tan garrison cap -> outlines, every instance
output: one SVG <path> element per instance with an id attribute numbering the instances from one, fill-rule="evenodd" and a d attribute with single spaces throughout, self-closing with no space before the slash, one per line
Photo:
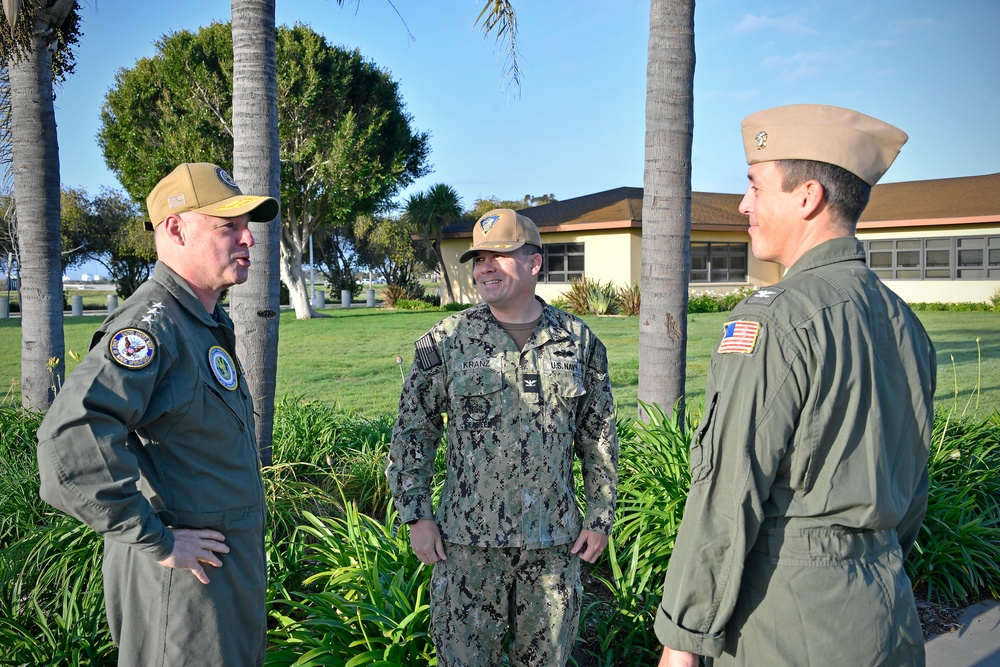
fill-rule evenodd
<path id="1" fill-rule="evenodd" d="M 801 104 L 767 109 L 747 116 L 742 123 L 742 135 L 748 164 L 787 159 L 812 160 L 836 165 L 856 175 L 870 185 L 874 185 L 890 167 L 908 137 L 902 130 L 872 117 L 844 108 L 823 105 Z"/>
<path id="2" fill-rule="evenodd" d="M 481 250 L 504 253 L 513 251 L 526 244 L 542 247 L 539 231 L 532 220 L 510 209 L 494 209 L 483 215 L 473 226 L 473 246 L 461 255 L 460 262 L 465 263 Z"/>
<path id="3" fill-rule="evenodd" d="M 149 218 L 148 229 L 153 229 L 169 215 L 191 211 L 222 218 L 233 218 L 249 213 L 251 222 L 268 222 L 277 217 L 279 210 L 277 201 L 272 197 L 243 195 L 235 180 L 222 168 L 209 163 L 183 163 L 158 182 L 146 199 Z"/>

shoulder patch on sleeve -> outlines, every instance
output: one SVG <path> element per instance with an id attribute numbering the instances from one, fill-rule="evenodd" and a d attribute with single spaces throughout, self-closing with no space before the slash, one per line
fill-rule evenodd
<path id="1" fill-rule="evenodd" d="M 155 351 L 155 345 L 151 336 L 145 332 L 134 328 L 126 328 L 118 331 L 112 336 L 109 345 L 109 350 L 112 360 L 124 367 L 132 369 L 137 369 L 145 367 L 152 361 Z"/>
<path id="2" fill-rule="evenodd" d="M 422 371 L 427 371 L 442 365 L 442 360 L 438 352 L 434 338 L 429 332 L 416 341 L 415 345 L 416 361 Z"/>
<path id="3" fill-rule="evenodd" d="M 782 294 L 785 290 L 777 287 L 765 287 L 757 290 L 746 299 L 746 304 L 754 304 L 770 306 L 776 298 Z"/>
<path id="4" fill-rule="evenodd" d="M 717 351 L 722 354 L 729 353 L 739 353 L 750 354 L 754 349 L 763 324 L 757 322 L 737 320 L 725 323 L 723 336 Z"/>

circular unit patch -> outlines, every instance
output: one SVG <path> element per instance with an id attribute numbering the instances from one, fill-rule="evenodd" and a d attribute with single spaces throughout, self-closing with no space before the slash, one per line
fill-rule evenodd
<path id="1" fill-rule="evenodd" d="M 238 377 L 233 359 L 226 350 L 219 346 L 214 346 L 209 350 L 208 357 L 210 367 L 217 381 L 226 389 L 232 391 L 236 389 L 238 385 Z"/>
<path id="2" fill-rule="evenodd" d="M 109 348 L 113 361 L 126 368 L 137 369 L 147 366 L 153 358 L 155 350 L 155 345 L 151 337 L 143 331 L 133 328 L 126 328 L 115 333 L 110 341 Z"/>

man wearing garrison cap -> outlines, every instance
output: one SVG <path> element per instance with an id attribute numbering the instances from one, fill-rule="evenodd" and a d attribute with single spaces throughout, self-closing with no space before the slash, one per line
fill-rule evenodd
<path id="1" fill-rule="evenodd" d="M 433 568 L 430 592 L 431 631 L 439 667 L 494 667 L 502 664 L 506 642 L 510 667 L 562 667 L 568 661 L 579 630 L 581 559 L 593 563 L 607 546 L 616 504 L 618 443 L 605 346 L 580 319 L 546 304 L 534 294 L 542 264 L 540 233 L 528 217 L 507 208 L 486 212 L 473 226 L 473 246 L 459 257 L 462 263 L 473 260 L 472 274 L 484 303 L 442 320 L 415 344 L 415 360 L 403 389 L 389 453 L 388 478 L 400 520 L 409 525 L 411 547 L 419 559 Z M 431 504 L 436 452 L 444 432 L 446 436 L 445 477 L 436 512 Z M 583 513 L 577 502 L 574 458 L 580 459 L 586 505 Z"/>
<path id="2" fill-rule="evenodd" d="M 253 236 L 251 224 L 269 222 L 279 214 L 276 199 L 244 195 L 227 171 L 208 163 L 181 164 L 155 186 L 146 201 L 158 258 L 152 277 L 105 320 L 92 339 L 90 352 L 68 377 L 38 430 L 38 460 L 43 500 L 81 520 L 104 536 L 104 593 L 111 634 L 119 649 L 119 665 L 189 665 L 262 666 L 266 642 L 266 568 L 263 540 L 265 505 L 259 468 L 252 401 L 235 350 L 233 323 L 217 301 L 224 289 L 247 280 Z"/>
<path id="3" fill-rule="evenodd" d="M 795 105 L 760 111 L 742 121 L 749 185 L 739 210 L 748 217 L 753 255 L 788 268 L 780 282 L 757 290 L 736 307 L 723 326 L 708 372 L 704 415 L 691 444 L 691 485 L 654 626 L 664 648 L 660 665 L 698 665 L 698 654 L 710 657 L 709 665 L 911 666 L 924 664 L 922 634 L 904 561 L 916 538 L 927 506 L 928 479 L 927 460 L 932 427 L 936 366 L 934 347 L 914 313 L 870 271 L 854 230 L 873 186 L 892 163 L 907 137 L 900 129 L 851 110 L 821 105 Z"/>

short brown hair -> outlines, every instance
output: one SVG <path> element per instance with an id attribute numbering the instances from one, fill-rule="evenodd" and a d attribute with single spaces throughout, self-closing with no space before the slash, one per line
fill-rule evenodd
<path id="1" fill-rule="evenodd" d="M 832 219 L 853 231 L 870 198 L 871 187 L 859 177 L 847 170 L 832 164 L 810 160 L 801 160 L 786 159 L 775 161 L 782 173 L 782 190 L 788 193 L 808 180 L 816 180 L 822 185 L 825 197 L 830 208 Z"/>

